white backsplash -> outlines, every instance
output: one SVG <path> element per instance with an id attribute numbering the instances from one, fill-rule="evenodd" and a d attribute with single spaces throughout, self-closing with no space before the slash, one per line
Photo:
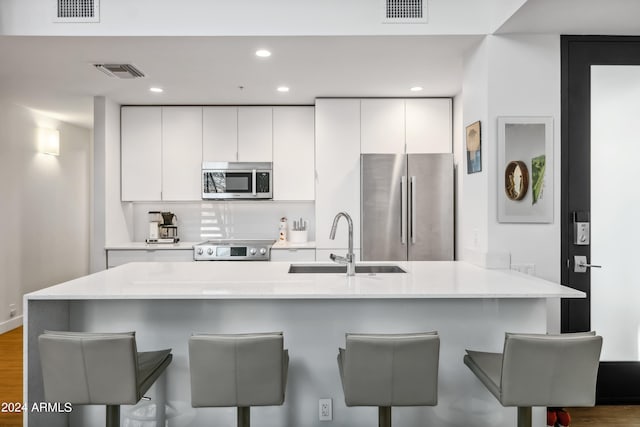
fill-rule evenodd
<path id="1" fill-rule="evenodd" d="M 301 217 L 309 222 L 309 240 L 315 240 L 315 219 L 314 202 L 249 201 L 204 201 L 200 202 L 137 202 L 133 204 L 133 231 L 134 241 L 144 241 L 148 236 L 149 222 L 148 211 L 171 211 L 178 217 L 178 235 L 181 241 L 192 241 L 197 242 L 213 239 L 278 239 L 280 218 L 286 217 L 290 224 Z"/>

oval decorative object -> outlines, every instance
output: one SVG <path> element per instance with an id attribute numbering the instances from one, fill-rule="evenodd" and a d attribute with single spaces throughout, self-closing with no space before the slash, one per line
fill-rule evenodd
<path id="1" fill-rule="evenodd" d="M 505 191 L 508 198 L 512 200 L 522 200 L 526 195 L 529 184 L 529 174 L 528 169 L 525 163 L 521 161 L 510 161 L 505 170 Z"/>

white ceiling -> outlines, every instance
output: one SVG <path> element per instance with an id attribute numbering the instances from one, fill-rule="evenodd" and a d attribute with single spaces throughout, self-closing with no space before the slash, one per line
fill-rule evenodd
<path id="1" fill-rule="evenodd" d="M 0 51 L 4 53 L 0 66 L 0 93 L 18 103 L 65 121 L 92 128 L 92 96 L 105 96 L 120 104 L 313 104 L 316 97 L 421 96 L 454 96 L 460 91 L 462 79 L 462 59 L 465 53 L 479 42 L 481 36 L 417 36 L 325 37 L 0 37 Z M 144 79 L 122 80 L 109 77 L 94 68 L 92 63 L 132 63 L 147 75 Z M 257 58 L 254 53 L 259 48 L 267 48 L 274 54 L 268 59 Z M 160 86 L 166 91 L 159 95 L 148 92 L 149 86 Z M 280 85 L 290 86 L 290 93 L 280 93 L 275 90 Z M 413 86 L 422 86 L 424 91 L 416 93 L 408 91 Z"/>
<path id="2" fill-rule="evenodd" d="M 120 104 L 313 104 L 315 97 L 422 96 L 454 96 L 460 92 L 463 74 L 463 57 L 482 39 L 483 35 L 449 36 L 418 36 L 197 37 L 175 36 L 170 37 L 58 36 L 0 36 L 0 96 L 58 119 L 89 128 L 93 127 L 92 104 L 94 96 L 105 96 Z M 601 34 L 640 34 L 640 0 L 527 0 L 496 32 L 501 33 Z M 146 74 L 146 79 L 122 80 L 110 78 L 93 68 L 92 63 L 133 63 Z M 270 59 L 259 59 L 253 54 L 257 48 L 268 48 L 274 53 Z M 149 93 L 148 88 L 154 85 L 161 86 L 166 90 L 161 95 Z M 292 90 L 285 94 L 275 91 L 278 85 L 288 85 Z M 409 88 L 418 85 L 424 88 L 423 92 L 411 93 Z"/>

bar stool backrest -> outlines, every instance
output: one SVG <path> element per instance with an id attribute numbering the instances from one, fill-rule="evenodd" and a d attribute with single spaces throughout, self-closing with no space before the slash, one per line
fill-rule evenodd
<path id="1" fill-rule="evenodd" d="M 439 363 L 439 337 L 436 332 L 412 334 L 346 334 L 346 349 L 340 358 L 345 398 L 347 406 L 430 406 L 437 404 L 438 367 Z"/>
<path id="2" fill-rule="evenodd" d="M 517 334 L 506 333 L 502 365 L 501 388 L 501 403 L 505 406 L 593 406 L 595 402 L 595 388 L 602 344 L 602 338 L 594 333 L 585 333 L 554 335 Z"/>
<path id="3" fill-rule="evenodd" d="M 55 332 L 46 331 L 38 338 L 44 386 L 45 400 L 55 402 L 69 402 L 73 404 L 103 404 L 108 405 L 135 404 L 139 399 L 137 388 L 137 353 L 134 332 L 116 333 Z"/>
<path id="4" fill-rule="evenodd" d="M 239 407 L 281 405 L 284 401 L 288 361 L 288 354 L 283 348 L 283 334 L 278 333 L 267 333 L 231 335 L 211 334 L 194 334 L 189 341 L 189 357 L 191 381 L 191 398 L 193 407 Z"/>

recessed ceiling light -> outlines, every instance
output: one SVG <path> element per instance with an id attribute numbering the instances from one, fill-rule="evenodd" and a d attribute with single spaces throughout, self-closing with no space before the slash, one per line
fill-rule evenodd
<path id="1" fill-rule="evenodd" d="M 267 50 L 263 49 L 262 49 L 255 51 L 256 56 L 261 57 L 267 57 L 271 56 L 271 52 Z"/>
<path id="2" fill-rule="evenodd" d="M 290 88 L 285 86 L 281 86 L 277 88 L 277 91 L 282 92 L 289 92 Z"/>
<path id="3" fill-rule="evenodd" d="M 416 87 L 412 87 L 410 90 L 414 92 L 422 91 L 423 89 L 423 88 L 419 86 L 414 86 Z"/>
<path id="4" fill-rule="evenodd" d="M 158 87 L 152 87 L 149 89 L 151 92 L 158 93 L 162 93 L 163 91 L 163 89 Z"/>

